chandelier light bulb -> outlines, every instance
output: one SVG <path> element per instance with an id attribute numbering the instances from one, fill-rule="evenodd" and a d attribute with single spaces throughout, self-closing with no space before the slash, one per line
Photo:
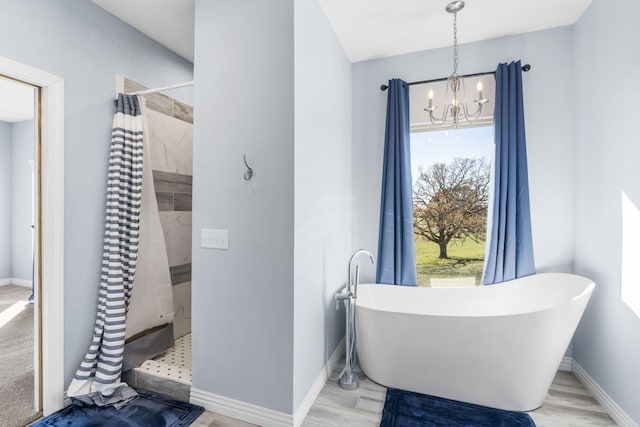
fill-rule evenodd
<path id="1" fill-rule="evenodd" d="M 432 89 L 430 89 L 428 93 L 428 108 L 432 108 L 433 106 L 433 101 L 434 93 Z"/>
<path id="2" fill-rule="evenodd" d="M 483 105 L 490 101 L 487 99 L 483 98 L 483 84 L 481 80 L 477 82 L 476 87 L 479 99 L 473 100 L 476 105 L 475 111 L 471 112 L 467 105 L 467 93 L 465 87 L 465 83 L 464 76 L 460 76 L 458 72 L 459 64 L 459 57 L 457 35 L 457 13 L 461 11 L 465 5 L 464 1 L 453 1 L 446 5 L 445 11 L 453 15 L 453 73 L 446 78 L 446 84 L 443 102 L 443 108 L 440 115 L 434 114 L 437 107 L 433 106 L 434 91 L 429 89 L 428 96 L 428 107 L 423 108 L 428 114 L 428 118 L 432 125 L 437 127 L 444 126 L 448 126 L 455 129 L 461 126 L 468 125 L 476 121 L 482 114 Z"/>

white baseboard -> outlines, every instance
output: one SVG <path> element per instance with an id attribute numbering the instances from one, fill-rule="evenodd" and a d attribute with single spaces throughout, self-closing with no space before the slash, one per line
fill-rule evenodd
<path id="1" fill-rule="evenodd" d="M 32 281 L 30 280 L 20 279 L 12 278 L 12 284 L 18 286 L 26 287 L 31 288 L 32 286 Z"/>
<path id="2" fill-rule="evenodd" d="M 191 387 L 190 403 L 202 406 L 207 410 L 247 422 L 266 427 L 299 427 L 323 388 L 327 380 L 345 351 L 344 337 L 319 374 L 317 378 L 300 405 L 293 415 L 281 412 L 207 392 Z"/>
<path id="3" fill-rule="evenodd" d="M 573 358 L 571 357 L 564 357 L 562 360 L 560 365 L 558 369 L 562 371 L 566 371 L 570 372 L 574 369 L 572 369 Z"/>
<path id="4" fill-rule="evenodd" d="M 0 279 L 0 286 L 14 285 L 18 286 L 31 288 L 32 284 L 31 280 L 20 279 L 14 278 L 7 278 L 3 279 Z"/>
<path id="5" fill-rule="evenodd" d="M 293 424 L 293 415 L 273 410 L 241 401 L 232 399 L 204 391 L 192 387 L 191 392 L 190 403 L 202 406 L 207 410 L 247 422 L 266 427 L 291 427 Z"/>
<path id="6" fill-rule="evenodd" d="M 299 427 L 310 410 L 332 372 L 345 351 L 345 338 L 343 338 L 338 345 L 336 349 L 323 368 L 314 383 L 297 409 L 294 413 L 294 426 Z"/>
<path id="7" fill-rule="evenodd" d="M 575 360 L 572 360 L 572 367 L 575 375 L 609 414 L 618 425 L 622 427 L 639 427 L 629 416 L 598 384 Z"/>

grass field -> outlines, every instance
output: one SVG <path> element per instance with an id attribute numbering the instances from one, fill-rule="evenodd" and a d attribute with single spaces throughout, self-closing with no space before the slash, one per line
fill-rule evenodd
<path id="1" fill-rule="evenodd" d="M 485 242 L 478 243 L 468 240 L 463 243 L 459 241 L 452 241 L 448 247 L 448 253 L 449 259 L 438 259 L 439 249 L 437 244 L 420 238 L 416 238 L 416 257 L 418 286 L 430 286 L 430 278 L 465 277 L 474 276 L 476 279 L 476 285 L 480 285 L 484 261 L 485 247 Z"/>

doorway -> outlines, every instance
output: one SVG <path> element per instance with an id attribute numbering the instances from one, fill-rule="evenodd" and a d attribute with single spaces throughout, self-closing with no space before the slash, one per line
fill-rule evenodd
<path id="1" fill-rule="evenodd" d="M 156 240 L 153 246 L 149 245 L 139 252 L 136 279 L 136 288 L 159 289 L 162 283 L 170 282 L 171 294 L 168 304 L 161 304 L 150 297 L 136 301 L 134 296 L 129 307 L 127 322 L 127 340 L 125 346 L 123 380 L 130 385 L 169 395 L 179 400 L 189 402 L 191 389 L 191 266 L 193 154 L 193 107 L 165 94 L 154 92 L 142 96 L 143 114 L 145 125 L 145 149 L 148 156 L 144 167 L 150 170 L 148 188 L 143 182 L 143 193 L 147 191 L 156 197 L 143 198 L 142 210 L 148 224 L 155 220 L 157 226 L 145 236 L 150 239 L 155 236 Z M 120 74 L 116 80 L 116 92 L 121 93 L 131 93 L 148 90 L 145 86 Z M 153 266 L 144 263 L 144 259 L 154 259 Z M 150 270 L 157 272 L 152 281 Z M 140 349 L 139 338 L 144 344 L 144 349 Z M 159 274 L 162 269 L 166 275 Z"/>
<path id="2" fill-rule="evenodd" d="M 39 317 L 41 303 L 35 292 L 38 282 L 35 274 L 36 254 L 36 213 L 38 184 L 35 178 L 38 173 L 35 162 L 39 148 L 40 121 L 39 116 L 39 102 L 40 88 L 29 84 L 0 76 L 0 329 L 0 370 L 3 374 L 0 378 L 0 425 L 21 426 L 33 421 L 38 417 L 40 409 L 40 381 L 35 379 L 40 374 L 39 334 L 40 326 L 35 322 Z"/>
<path id="3" fill-rule="evenodd" d="M 0 77 L 30 88 L 36 93 L 34 124 L 35 145 L 33 155 L 33 190 L 34 194 L 32 266 L 33 303 L 33 349 L 33 395 L 32 404 L 34 412 L 47 415 L 63 408 L 64 380 L 63 351 L 64 347 L 64 285 L 64 136 L 63 132 L 64 124 L 64 82 L 60 77 L 14 61 L 0 56 Z"/>

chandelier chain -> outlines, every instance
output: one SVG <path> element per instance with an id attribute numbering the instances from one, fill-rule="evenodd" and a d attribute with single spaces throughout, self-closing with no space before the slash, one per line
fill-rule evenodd
<path id="1" fill-rule="evenodd" d="M 459 58 L 458 50 L 457 29 L 457 13 L 454 13 L 453 27 L 454 29 L 454 51 L 453 56 L 454 64 L 454 68 L 452 76 L 457 76 L 458 74 Z"/>

